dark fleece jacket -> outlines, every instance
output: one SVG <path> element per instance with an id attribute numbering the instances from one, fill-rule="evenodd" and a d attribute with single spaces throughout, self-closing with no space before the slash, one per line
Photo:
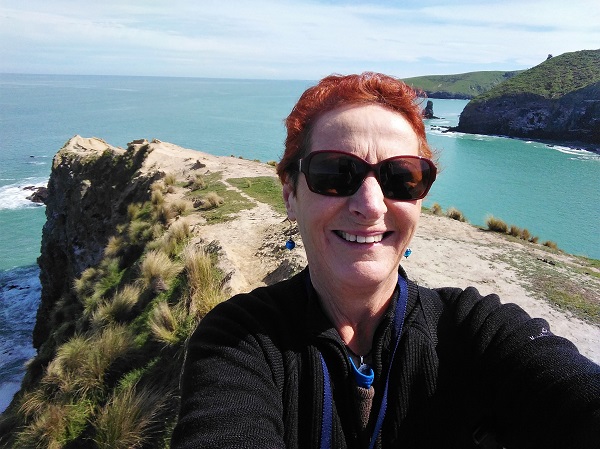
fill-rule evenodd
<path id="1" fill-rule="evenodd" d="M 386 415 L 376 448 L 567 448 L 580 449 L 600 447 L 600 367 L 578 353 L 576 347 L 567 340 L 552 334 L 546 321 L 532 318 L 515 304 L 501 304 L 496 295 L 482 297 L 474 288 L 428 290 L 409 281 L 407 311 L 398 351 L 392 363 Z M 328 365 L 333 399 L 332 448 L 368 448 L 368 438 L 361 437 L 355 382 L 345 346 L 321 308 L 304 271 L 289 280 L 234 297 L 218 306 L 204 318 L 190 339 L 182 379 L 182 400 L 179 421 L 173 433 L 172 448 L 319 448 L 323 418 L 324 384 L 321 355 Z M 377 330 L 372 351 L 375 395 L 369 428 L 373 429 L 382 398 L 383 386 L 392 351 L 391 328 L 398 292 Z"/>

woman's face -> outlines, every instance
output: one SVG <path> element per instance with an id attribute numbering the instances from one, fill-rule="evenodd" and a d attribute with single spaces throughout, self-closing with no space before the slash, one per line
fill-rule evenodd
<path id="1" fill-rule="evenodd" d="M 325 285 L 342 282 L 345 288 L 366 288 L 379 285 L 383 282 L 396 283 L 397 270 L 404 252 L 416 230 L 422 201 L 399 201 L 385 198 L 374 174 L 370 173 L 356 193 L 347 197 L 325 196 L 309 191 L 304 174 L 300 174 L 295 194 L 292 185 L 285 183 L 283 194 L 289 218 L 297 220 L 309 263 L 311 277 L 315 285 Z M 419 144 L 417 136 L 404 116 L 377 105 L 359 105 L 339 108 L 326 113 L 317 120 L 312 131 L 310 151 L 335 150 L 354 154 L 373 164 L 390 157 L 400 155 L 419 155 Z"/>

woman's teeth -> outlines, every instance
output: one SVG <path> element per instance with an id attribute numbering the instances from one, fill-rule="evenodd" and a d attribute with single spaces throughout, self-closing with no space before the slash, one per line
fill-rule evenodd
<path id="1" fill-rule="evenodd" d="M 383 234 L 379 234 L 370 236 L 359 236 L 351 234 L 341 231 L 337 233 L 344 239 L 350 242 L 365 243 L 374 243 L 379 242 L 383 239 Z"/>

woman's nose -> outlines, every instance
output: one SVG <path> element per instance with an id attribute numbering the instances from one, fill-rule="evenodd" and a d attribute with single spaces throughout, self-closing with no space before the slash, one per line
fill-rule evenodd
<path id="1" fill-rule="evenodd" d="M 373 173 L 371 173 L 366 177 L 358 190 L 350 198 L 350 211 L 368 220 L 378 219 L 383 213 L 387 211 L 387 207 L 385 203 L 382 189 Z"/>

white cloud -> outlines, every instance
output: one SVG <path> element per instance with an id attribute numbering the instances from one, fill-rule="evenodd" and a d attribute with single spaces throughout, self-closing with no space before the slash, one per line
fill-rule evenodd
<path id="1" fill-rule="evenodd" d="M 392 71 L 401 76 L 434 73 L 451 73 L 474 70 L 506 70 L 529 67 L 543 61 L 546 55 L 597 47 L 600 42 L 600 7 L 595 1 L 577 0 L 571 2 L 534 0 L 491 2 L 391 2 L 388 6 L 356 2 L 280 1 L 270 0 L 246 2 L 240 0 L 191 2 L 187 1 L 126 1 L 83 2 L 31 0 L 27 3 L 5 0 L 0 10 L 0 70 L 60 73 L 103 73 L 196 76 L 301 78 L 317 78 L 328 73 L 368 70 Z"/>

